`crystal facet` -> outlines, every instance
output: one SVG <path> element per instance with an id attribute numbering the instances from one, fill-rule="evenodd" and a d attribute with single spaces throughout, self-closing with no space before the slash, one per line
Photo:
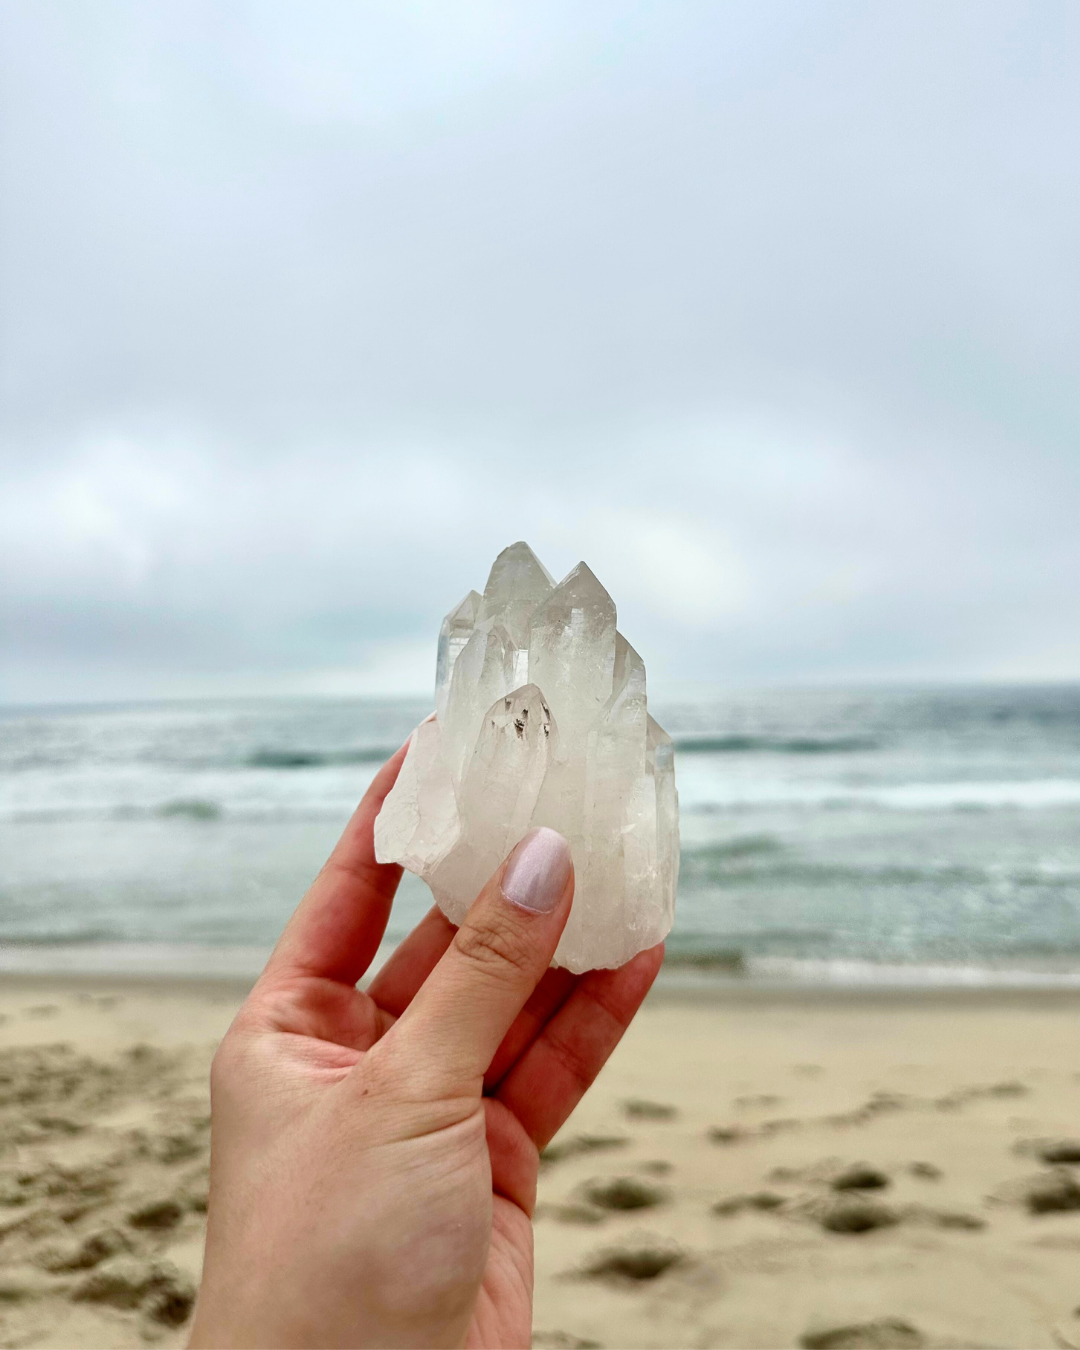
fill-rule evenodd
<path id="1" fill-rule="evenodd" d="M 496 558 L 482 597 L 472 590 L 445 618 L 438 641 L 435 714 L 414 731 L 400 774 L 374 825 L 377 860 L 399 863 L 428 882 L 441 909 L 453 923 L 460 923 L 479 891 L 512 847 L 534 826 L 554 827 L 569 839 L 577 873 L 574 904 L 554 962 L 575 972 L 618 965 L 662 939 L 671 927 L 679 862 L 678 809 L 671 739 L 647 713 L 645 663 L 617 630 L 615 605 L 589 568 L 581 562 L 557 585 L 527 545 L 519 541 Z"/>

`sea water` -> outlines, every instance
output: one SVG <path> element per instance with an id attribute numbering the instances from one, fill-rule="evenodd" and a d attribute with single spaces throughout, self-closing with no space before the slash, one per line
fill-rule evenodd
<path id="1" fill-rule="evenodd" d="M 842 981 L 1080 983 L 1080 686 L 734 692 L 654 709 L 676 741 L 684 858 L 668 969 L 722 977 Z M 376 770 L 427 711 L 422 702 L 304 700 L 0 711 L 0 968 L 251 973 L 257 969 Z M 406 875 L 390 922 L 388 942 L 403 937 L 432 902 L 424 884 Z"/>

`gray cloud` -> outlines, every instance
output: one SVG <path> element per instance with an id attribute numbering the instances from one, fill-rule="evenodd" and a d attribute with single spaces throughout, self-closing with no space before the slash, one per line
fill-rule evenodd
<path id="1" fill-rule="evenodd" d="M 22 700 L 241 689 L 414 688 L 426 682 L 434 623 L 511 539 L 526 536 L 558 572 L 584 555 L 610 587 L 656 681 L 1074 677 L 1080 673 L 1078 467 L 1080 15 L 1067 3 L 563 5 L 7 3 L 0 14 L 0 618 L 9 637 L 0 698 Z"/>

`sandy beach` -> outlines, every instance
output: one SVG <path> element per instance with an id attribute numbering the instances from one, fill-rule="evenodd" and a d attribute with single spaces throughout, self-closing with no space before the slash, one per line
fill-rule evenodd
<path id="1" fill-rule="evenodd" d="M 537 1217 L 536 1345 L 543 1347 L 1080 1346 L 1080 997 L 1076 993 L 780 991 L 746 988 L 654 993 L 602 1077 L 545 1156 Z M 244 990 L 237 983 L 6 978 L 0 986 L 0 1339 L 4 1346 L 181 1346 L 200 1269 L 208 1135 L 207 1067 Z"/>

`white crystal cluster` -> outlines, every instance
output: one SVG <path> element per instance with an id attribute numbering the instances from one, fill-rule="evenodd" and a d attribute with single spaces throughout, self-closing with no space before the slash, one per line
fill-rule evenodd
<path id="1" fill-rule="evenodd" d="M 645 664 L 617 630 L 615 604 L 584 562 L 557 585 L 526 543 L 515 543 L 495 559 L 483 596 L 471 591 L 443 622 L 438 645 L 435 715 L 415 730 L 399 776 L 375 823 L 376 856 L 380 862 L 397 862 L 426 880 L 446 917 L 459 924 L 478 893 L 511 848 L 535 825 L 558 829 L 570 841 L 576 874 L 575 900 L 554 963 L 574 971 L 617 966 L 663 938 L 671 928 L 679 860 L 678 811 L 671 739 L 647 713 Z"/>

